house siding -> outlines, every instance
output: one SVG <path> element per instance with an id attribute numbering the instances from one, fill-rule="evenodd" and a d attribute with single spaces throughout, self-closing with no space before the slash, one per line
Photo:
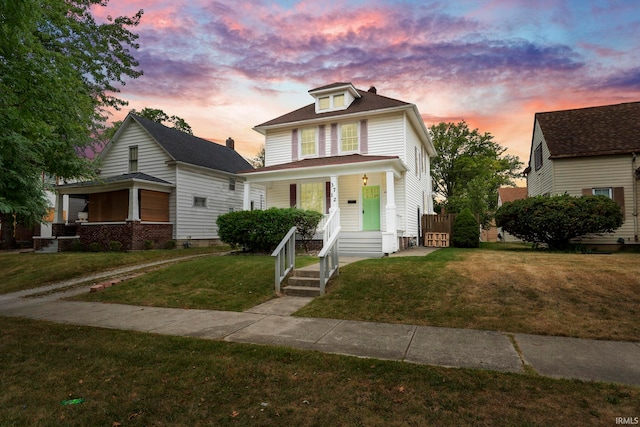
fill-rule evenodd
<path id="1" fill-rule="evenodd" d="M 397 113 L 371 117 L 368 122 L 368 155 L 395 156 L 400 156 L 401 158 L 405 155 L 403 152 L 403 145 L 405 133 L 404 126 L 403 113 Z"/>
<path id="2" fill-rule="evenodd" d="M 243 182 L 237 182 L 235 191 L 229 190 L 229 176 L 201 170 L 201 169 L 183 166 L 178 169 L 178 182 L 176 191 L 177 215 L 176 228 L 176 239 L 180 240 L 187 239 L 215 239 L 219 237 L 216 221 L 219 216 L 229 212 L 232 208 L 235 212 L 243 209 Z M 207 207 L 194 207 L 194 197 L 203 197 L 207 199 Z"/>
<path id="3" fill-rule="evenodd" d="M 399 191 L 396 189 L 396 203 L 398 207 L 398 213 L 401 218 L 401 223 L 398 223 L 398 229 L 404 230 L 404 236 L 414 237 L 418 235 L 419 220 L 418 219 L 418 208 L 421 214 L 428 213 L 429 204 L 426 199 L 429 193 L 430 177 L 430 165 L 429 160 L 416 131 L 405 116 L 404 125 L 407 143 L 405 145 L 405 162 L 408 169 L 404 177 L 404 188 Z"/>
<path id="4" fill-rule="evenodd" d="M 291 137 L 292 127 L 284 130 L 270 131 L 267 134 L 265 140 L 265 167 L 286 163 L 293 161 L 292 160 Z"/>
<path id="5" fill-rule="evenodd" d="M 101 176 L 108 177 L 129 173 L 129 146 L 138 146 L 138 171 L 164 180 L 168 182 L 175 183 L 176 180 L 174 168 L 166 165 L 167 161 L 172 160 L 169 156 L 144 130 L 141 126 L 132 121 L 123 132 L 117 141 L 112 142 L 105 157 L 101 166 Z"/>
<path id="6" fill-rule="evenodd" d="M 625 220 L 622 226 L 613 233 L 600 236 L 593 236 L 583 239 L 584 242 L 596 244 L 615 243 L 618 238 L 623 238 L 628 243 L 635 243 L 634 219 L 633 214 L 634 207 L 633 184 L 633 178 L 632 155 L 618 155 L 614 156 L 606 156 L 560 159 L 553 160 L 555 176 L 553 194 L 562 194 L 567 193 L 573 196 L 582 196 L 582 189 L 605 187 L 624 187 Z"/>
<path id="7" fill-rule="evenodd" d="M 531 170 L 527 176 L 527 181 L 528 195 L 531 196 L 550 194 L 554 191 L 554 162 L 549 158 L 550 154 L 544 136 L 536 119 L 535 123 L 530 154 L 529 166 Z M 535 165 L 534 152 L 540 143 L 542 143 L 542 157 L 543 161 L 542 166 L 539 170 L 535 171 Z"/>

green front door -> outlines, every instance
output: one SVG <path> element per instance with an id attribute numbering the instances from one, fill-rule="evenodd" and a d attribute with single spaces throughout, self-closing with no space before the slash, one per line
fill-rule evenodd
<path id="1" fill-rule="evenodd" d="M 366 186 L 362 188 L 363 212 L 363 231 L 374 231 L 380 230 L 380 186 Z"/>

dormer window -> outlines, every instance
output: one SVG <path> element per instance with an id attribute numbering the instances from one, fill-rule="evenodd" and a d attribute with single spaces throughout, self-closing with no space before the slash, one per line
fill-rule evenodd
<path id="1" fill-rule="evenodd" d="M 361 98 L 361 95 L 357 89 L 350 83 L 336 83 L 325 86 L 308 91 L 315 99 L 315 112 L 319 114 L 328 112 L 344 110 L 348 108 L 356 99 Z"/>
<path id="2" fill-rule="evenodd" d="M 338 94 L 340 95 L 335 95 L 333 98 L 333 105 L 334 109 L 336 109 L 341 108 L 345 106 L 345 98 L 344 94 Z"/>
<path id="3" fill-rule="evenodd" d="M 319 109 L 322 110 L 326 110 L 330 108 L 330 97 L 321 97 L 323 98 L 319 98 L 318 103 Z"/>

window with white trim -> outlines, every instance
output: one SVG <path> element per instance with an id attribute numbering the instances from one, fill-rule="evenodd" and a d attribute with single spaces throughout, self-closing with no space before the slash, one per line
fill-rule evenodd
<path id="1" fill-rule="evenodd" d="M 302 209 L 315 211 L 320 213 L 324 213 L 323 205 L 325 197 L 325 182 L 309 182 L 300 184 L 300 208 Z"/>
<path id="2" fill-rule="evenodd" d="M 336 108 L 340 108 L 344 107 L 345 103 L 345 98 L 344 94 L 339 94 L 341 95 L 335 95 L 333 98 L 333 107 Z"/>
<path id="3" fill-rule="evenodd" d="M 236 178 L 230 177 L 229 180 L 229 191 L 235 191 L 236 187 Z"/>
<path id="4" fill-rule="evenodd" d="M 328 97 L 323 97 L 319 98 L 318 103 L 320 111 L 321 110 L 325 110 L 330 108 L 330 97 L 326 96 Z"/>
<path id="5" fill-rule="evenodd" d="M 359 147 L 358 134 L 358 123 L 348 123 L 340 126 L 341 142 L 341 152 L 352 152 L 357 151 Z"/>
<path id="6" fill-rule="evenodd" d="M 597 196 L 598 195 L 602 195 L 612 199 L 613 198 L 613 194 L 611 186 L 607 188 L 605 187 L 601 188 L 593 188 L 592 190 L 592 194 Z"/>
<path id="7" fill-rule="evenodd" d="M 535 168 L 536 171 L 540 169 L 541 168 L 543 164 L 543 160 L 542 143 L 540 143 L 536 148 L 534 152 L 534 156 Z"/>
<path id="8" fill-rule="evenodd" d="M 129 149 L 129 173 L 133 173 L 138 172 L 138 146 L 130 146 Z"/>
<path id="9" fill-rule="evenodd" d="M 300 144 L 301 150 L 301 155 L 304 157 L 310 157 L 318 155 L 317 154 L 316 128 L 309 128 L 307 129 L 303 129 L 301 133 L 301 140 Z"/>
<path id="10" fill-rule="evenodd" d="M 196 207 L 206 208 L 207 206 L 207 199 L 204 197 L 200 197 L 194 196 L 193 201 L 193 206 Z"/>

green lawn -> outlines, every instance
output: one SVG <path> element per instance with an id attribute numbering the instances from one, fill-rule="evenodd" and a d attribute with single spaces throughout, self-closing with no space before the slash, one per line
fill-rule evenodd
<path id="1" fill-rule="evenodd" d="M 84 294 L 74 298 L 75 300 L 111 302 L 147 306 L 238 311 L 242 311 L 271 299 L 275 296 L 274 281 L 274 257 L 262 255 L 241 255 L 206 257 L 182 262 L 152 271 L 100 292 Z M 316 257 L 296 257 L 298 268 L 318 261 Z"/>
<path id="2" fill-rule="evenodd" d="M 203 425 L 378 426 L 466 425 L 489 426 L 615 425 L 615 417 L 637 416 L 640 412 L 640 389 L 636 387 L 545 378 L 532 375 L 501 374 L 497 372 L 442 368 L 334 355 L 265 346 L 258 346 L 66 325 L 12 318 L 0 318 L 0 425 L 33 426 L 192 426 Z M 61 405 L 61 401 L 81 397 L 85 402 L 75 405 Z"/>
<path id="3" fill-rule="evenodd" d="M 218 253 L 230 250 L 228 246 L 212 246 L 205 248 L 191 248 L 187 250 L 156 250 L 132 252 L 69 252 L 50 254 L 20 253 L 0 254 L 0 295 L 26 289 L 29 289 L 94 273 L 132 265 L 199 254 Z"/>

